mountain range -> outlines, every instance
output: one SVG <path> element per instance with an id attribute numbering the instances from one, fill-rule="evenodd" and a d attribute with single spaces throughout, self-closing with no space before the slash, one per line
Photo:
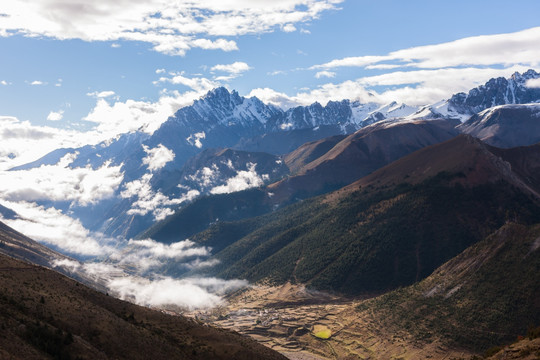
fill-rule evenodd
<path id="1" fill-rule="evenodd" d="M 479 87 L 453 96 L 449 100 L 422 108 L 393 103 L 381 106 L 373 103 L 363 104 L 356 101 L 330 101 L 325 107 L 318 103 L 284 110 L 264 103 L 255 97 L 247 98 L 223 88 L 214 89 L 191 105 L 180 109 L 151 135 L 141 131 L 125 134 L 109 141 L 76 149 L 59 149 L 32 163 L 16 167 L 14 171 L 56 164 L 67 154 L 71 154 L 69 167 L 74 168 L 90 166 L 95 169 L 105 165 L 120 166 L 123 174 L 122 182 L 112 196 L 90 206 L 63 202 L 53 204 L 64 212 L 68 211 L 91 231 L 99 231 L 110 236 L 132 237 L 199 196 L 209 195 L 219 191 L 228 192 L 273 183 L 279 176 L 295 175 L 282 181 L 287 184 L 302 182 L 303 175 L 282 162 L 304 144 L 334 136 L 348 135 L 367 127 L 376 131 L 377 124 L 440 118 L 465 120 L 471 118 L 467 123 L 457 127 L 457 131 L 479 136 L 489 144 L 505 147 L 493 134 L 503 132 L 506 125 L 488 126 L 480 118 L 497 116 L 497 123 L 508 122 L 507 118 L 498 114 L 519 112 L 521 121 L 517 124 L 514 116 L 510 128 L 521 127 L 527 136 L 516 136 L 506 147 L 533 144 L 538 132 L 526 130 L 536 125 L 535 106 L 521 107 L 517 105 L 490 111 L 484 109 L 507 104 L 518 104 L 539 100 L 539 89 L 526 87 L 528 80 L 540 77 L 538 73 L 530 70 L 522 74 L 515 73 L 510 79 L 499 78 L 491 80 Z M 350 175 L 345 162 L 338 181 L 326 179 L 314 189 L 308 187 L 303 197 L 330 190 L 354 180 L 379 166 L 404 154 L 397 152 L 383 161 L 370 158 L 386 143 L 391 144 L 397 140 L 380 138 L 380 146 L 367 151 L 372 165 L 362 162 L 363 170 L 355 168 Z M 160 151 L 168 152 L 170 158 L 159 168 L 151 169 L 147 161 L 150 155 Z M 276 160 L 274 169 L 262 164 L 261 152 L 274 155 Z M 141 198 L 127 188 L 136 184 L 148 188 L 146 198 Z M 416 146 L 432 144 L 435 138 L 418 139 Z M 327 162 L 322 158 L 310 165 L 322 170 Z M 275 185 L 279 196 L 288 185 Z M 306 167 L 302 170 L 319 174 L 323 172 Z M 227 187 L 229 182 L 241 183 L 240 187 Z M 249 161 L 245 152 L 255 153 Z M 336 147 L 328 156 L 340 152 Z M 242 162 L 238 156 L 238 151 L 243 151 Z M 414 139 L 400 139 L 406 144 Z M 220 152 L 229 147 L 232 151 Z M 139 207 L 143 202 L 147 208 Z M 411 151 L 419 147 L 411 146 Z M 215 154 L 214 160 L 209 154 Z"/>
<path id="2" fill-rule="evenodd" d="M 540 75 L 532 70 L 511 77 L 494 79 L 479 87 L 423 108 L 394 103 L 382 106 L 347 100 L 282 109 L 219 87 L 174 114 L 153 133 L 132 132 L 100 144 L 73 149 L 59 149 L 34 162 L 12 169 L 18 171 L 60 164 L 88 170 L 117 165 L 122 170 L 122 181 L 109 197 L 91 205 L 61 201 L 41 201 L 37 205 L 54 206 L 78 219 L 87 229 L 126 239 L 136 237 L 127 247 L 146 241 L 164 248 L 188 238 L 190 244 L 209 253 L 208 266 L 188 267 L 173 257 L 154 268 L 158 277 L 245 279 L 252 283 L 276 286 L 292 284 L 353 298 L 378 297 L 359 304 L 354 311 L 363 315 L 379 312 L 378 323 L 419 341 L 429 341 L 430 336 L 448 336 L 446 345 L 481 351 L 524 331 L 524 320 L 538 323 L 537 238 L 540 216 L 540 90 L 526 85 Z M 0 355 L 12 355 L 19 346 L 23 357 L 53 356 L 143 358 L 158 347 L 157 359 L 180 354 L 186 358 L 231 357 L 244 358 L 280 356 L 234 334 L 202 326 L 181 316 L 174 319 L 93 291 L 44 268 L 38 268 L 20 260 L 62 271 L 55 263 L 74 260 L 49 249 L 0 223 L 0 260 L 2 264 L 1 301 L 6 309 L 4 333 L 16 340 L 1 342 Z M 104 292 L 108 290 L 94 279 L 65 269 L 63 273 Z M 17 213 L 0 205 L 0 215 L 6 220 L 19 218 Z M 463 335 L 463 328 L 476 332 L 472 340 Z"/>

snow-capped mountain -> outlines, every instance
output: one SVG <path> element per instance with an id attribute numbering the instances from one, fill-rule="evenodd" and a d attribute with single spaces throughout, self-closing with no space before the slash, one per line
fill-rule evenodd
<path id="1" fill-rule="evenodd" d="M 540 78 L 540 74 L 531 69 L 521 74 L 517 72 L 507 79 L 502 77 L 490 79 L 486 84 L 470 90 L 467 94 L 461 93 L 453 95 L 449 102 L 459 113 L 468 113 L 471 115 L 495 106 L 509 104 L 523 104 L 540 101 L 540 88 L 529 87 L 527 84 L 529 80 Z"/>
<path id="2" fill-rule="evenodd" d="M 528 87 L 528 81 L 540 77 L 535 71 L 530 70 L 521 75 L 517 73 L 508 79 L 501 78 L 489 80 L 486 84 L 465 93 L 455 94 L 451 99 L 427 106 L 420 109 L 395 102 L 384 105 L 347 100 L 329 102 L 324 106 L 318 103 L 284 110 L 264 103 L 256 97 L 247 98 L 224 88 L 216 88 L 190 105 L 180 109 L 168 119 L 152 134 L 137 132 L 128 133 L 97 145 L 90 145 L 75 149 L 58 149 L 39 160 L 15 169 L 22 171 L 61 163 L 72 169 L 101 169 L 111 167 L 110 183 L 115 187 L 96 202 L 87 200 L 80 201 L 37 201 L 39 205 L 54 206 L 76 218 L 88 229 L 102 231 L 108 234 L 135 235 L 137 230 L 172 213 L 174 209 L 198 196 L 259 186 L 285 175 L 287 171 L 279 161 L 279 156 L 290 152 L 305 143 L 336 135 L 350 134 L 371 124 L 385 120 L 393 122 L 408 120 L 443 118 L 459 119 L 462 123 L 477 111 L 499 104 L 540 101 L 540 89 Z M 480 125 L 470 124 L 460 130 L 474 135 L 479 127 L 485 128 L 486 122 L 480 121 Z M 508 113 L 507 108 L 480 116 L 492 119 L 500 113 Z M 266 152 L 267 158 L 253 152 Z M 497 132 L 491 128 L 482 132 Z M 226 151 L 214 149 L 233 149 Z"/>
<path id="3" fill-rule="evenodd" d="M 524 104 L 538 102 L 540 101 L 540 88 L 536 87 L 530 87 L 528 83 L 531 80 L 540 78 L 540 74 L 531 69 L 521 74 L 516 72 L 509 78 L 500 77 L 491 79 L 483 85 L 472 89 L 467 93 L 462 92 L 455 94 L 448 100 L 443 100 L 436 103 L 423 107 L 409 117 L 417 119 L 448 118 L 458 119 L 464 122 L 473 115 L 489 108 L 501 105 L 512 104 Z"/>

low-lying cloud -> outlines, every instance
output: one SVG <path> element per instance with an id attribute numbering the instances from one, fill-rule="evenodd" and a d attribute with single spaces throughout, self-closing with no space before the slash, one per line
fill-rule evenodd
<path id="1" fill-rule="evenodd" d="M 262 186 L 266 180 L 270 177 L 266 174 L 259 175 L 255 169 L 257 164 L 251 163 L 247 163 L 247 170 L 238 171 L 236 176 L 228 179 L 224 185 L 217 186 L 210 190 L 210 194 L 219 194 L 230 193 L 245 190 L 250 188 Z"/>
<path id="2" fill-rule="evenodd" d="M 189 270 L 212 266 L 218 263 L 215 259 L 209 259 L 211 252 L 210 248 L 198 246 L 190 240 L 185 240 L 170 244 L 163 244 L 150 239 L 125 241 L 117 248 L 111 252 L 105 262 L 99 261 L 80 262 L 68 259 L 54 261 L 53 266 L 62 268 L 70 272 L 88 277 L 107 287 L 111 294 L 120 298 L 145 306 L 164 308 L 172 307 L 184 309 L 207 308 L 216 306 L 224 303 L 221 296 L 231 291 L 248 286 L 248 282 L 244 280 L 225 280 L 212 277 L 199 277 L 177 278 L 161 275 L 162 267 L 171 263 L 180 264 Z"/>
<path id="3" fill-rule="evenodd" d="M 175 156 L 174 152 L 160 143 L 157 147 L 151 149 L 147 146 L 143 144 L 143 148 L 147 155 L 146 157 L 142 159 L 143 164 L 148 165 L 148 170 L 153 171 L 158 170 L 162 168 L 169 162 L 174 160 Z"/>
<path id="4" fill-rule="evenodd" d="M 53 207 L 46 208 L 35 203 L 25 202 L 12 202 L 3 200 L 1 204 L 17 213 L 18 217 L 14 219 L 4 219 L 0 217 L 1 221 L 18 231 L 31 238 L 54 248 L 61 252 L 76 256 L 88 257 L 89 256 L 101 256 L 110 254 L 114 249 L 114 240 L 107 238 L 100 234 L 92 233 L 83 226 L 80 221 L 72 218 L 64 213 L 60 210 Z"/>
<path id="5" fill-rule="evenodd" d="M 112 166 L 109 161 L 97 169 L 93 169 L 89 166 L 81 168 L 74 168 L 68 167 L 76 157 L 77 153 L 66 154 L 56 165 L 44 165 L 26 170 L 8 171 L 0 171 L 0 199 L 11 201 L 24 201 L 28 202 L 45 201 L 66 201 L 78 205 L 85 206 L 113 196 L 123 179 L 122 165 Z"/>

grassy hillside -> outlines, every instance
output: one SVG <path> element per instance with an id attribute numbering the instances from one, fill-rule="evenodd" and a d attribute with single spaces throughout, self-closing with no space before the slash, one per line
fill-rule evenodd
<path id="1" fill-rule="evenodd" d="M 528 224 L 540 222 L 540 206 L 537 199 L 529 192 L 524 190 L 516 174 L 507 172 L 507 167 L 480 142 L 463 135 L 453 140 L 418 152 L 374 173 L 365 187 L 355 184 L 341 191 L 299 203 L 268 215 L 239 223 L 220 224 L 220 232 L 214 227 L 193 237 L 195 241 L 214 248 L 221 263 L 212 269 L 213 274 L 229 278 L 246 278 L 252 281 L 269 280 L 275 283 L 300 282 L 318 289 L 332 290 L 349 294 L 367 294 L 383 292 L 400 286 L 409 285 L 426 277 L 440 265 L 510 221 Z M 450 156 L 451 152 L 468 154 L 470 160 L 441 162 L 441 155 Z M 411 180 L 397 185 L 388 179 Z M 434 168 L 439 172 L 430 175 Z"/>
<path id="2" fill-rule="evenodd" d="M 175 214 L 160 222 L 138 235 L 138 238 L 150 237 L 161 242 L 177 241 L 190 236 L 205 229 L 216 221 L 233 221 L 253 217 L 264 214 L 291 203 L 340 188 L 403 156 L 421 148 L 447 140 L 457 135 L 454 122 L 443 120 L 436 121 L 400 122 L 389 122 L 373 124 L 349 136 L 335 136 L 304 144 L 284 157 L 284 161 L 293 175 L 259 190 L 251 190 L 230 194 L 210 196 L 198 199 L 191 204 L 177 210 Z M 217 150 L 208 150 L 201 157 L 214 153 Z"/>
<path id="3" fill-rule="evenodd" d="M 435 338 L 442 338 L 450 346 L 464 347 L 481 353 L 496 345 L 512 342 L 520 335 L 525 335 L 530 327 L 538 326 L 540 319 L 540 225 L 526 226 L 509 223 L 490 236 L 471 247 L 439 268 L 430 276 L 418 284 L 391 292 L 380 297 L 362 302 L 358 307 L 358 312 L 370 314 L 385 329 L 396 329 L 408 331 L 420 341 L 428 342 Z"/>
<path id="4" fill-rule="evenodd" d="M 252 359 L 256 358 L 283 359 L 280 355 L 247 338 L 231 332 L 200 325 L 194 321 L 178 316 L 173 316 L 118 300 L 93 290 L 53 271 L 0 255 L 0 342 L 0 358 L 5 359 L 201 359 Z"/>

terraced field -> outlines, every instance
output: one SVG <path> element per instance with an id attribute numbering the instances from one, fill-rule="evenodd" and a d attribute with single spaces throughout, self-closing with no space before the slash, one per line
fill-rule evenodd
<path id="1" fill-rule="evenodd" d="M 440 341 L 420 342 L 398 329 L 382 329 L 377 318 L 377 314 L 358 312 L 355 308 L 359 301 L 341 298 L 320 292 L 310 291 L 301 286 L 286 284 L 280 287 L 262 286 L 256 287 L 233 294 L 228 298 L 228 305 L 209 311 L 190 312 L 190 316 L 219 327 L 230 329 L 246 335 L 294 360 L 345 359 L 436 359 L 469 358 L 470 353 L 445 347 Z M 322 328 L 328 329 L 331 335 L 328 339 L 315 336 Z"/>

